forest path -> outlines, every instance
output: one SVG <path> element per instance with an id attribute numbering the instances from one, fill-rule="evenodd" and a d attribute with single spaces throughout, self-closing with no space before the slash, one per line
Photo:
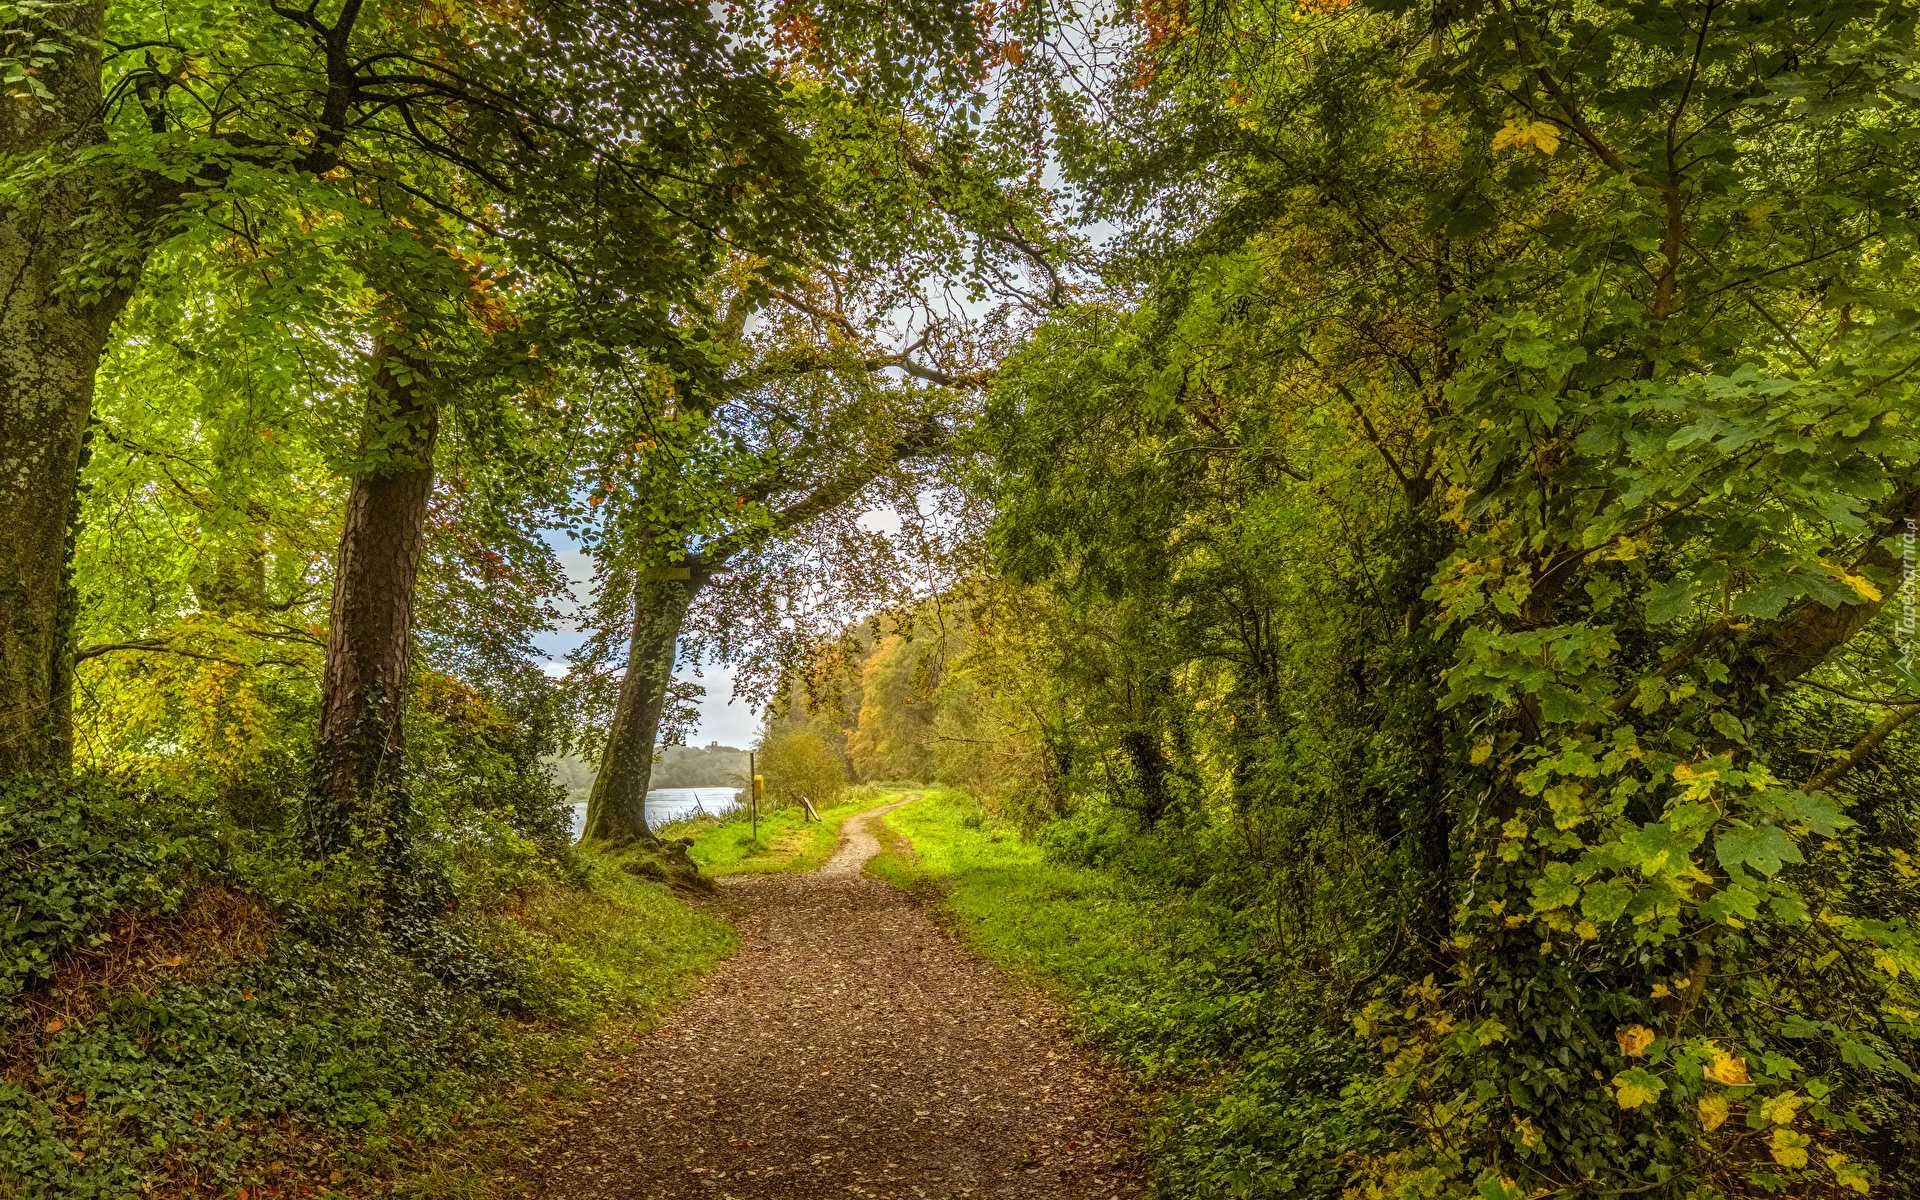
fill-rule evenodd
<path id="1" fill-rule="evenodd" d="M 627 1074 L 542 1147 L 539 1195 L 549 1200 L 794 1199 L 829 1196 L 919 1200 L 1014 1198 L 1091 1200 L 1140 1196 L 1145 1188 L 1132 1170 L 1111 1162 L 1128 1151 L 1113 1077 L 1094 1066 L 1039 1003 L 1019 997 L 1000 973 L 964 952 L 902 893 L 860 870 L 881 847 L 867 825 L 898 802 L 849 817 L 836 856 L 814 873 L 729 876 L 720 882 L 745 909 L 740 948 L 622 1064 Z"/>

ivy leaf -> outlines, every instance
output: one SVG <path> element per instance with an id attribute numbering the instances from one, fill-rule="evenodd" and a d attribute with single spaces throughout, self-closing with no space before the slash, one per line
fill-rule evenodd
<path id="1" fill-rule="evenodd" d="M 1733 829 L 1721 834 L 1715 843 L 1716 855 L 1721 865 L 1730 870 L 1745 866 L 1768 876 L 1776 874 L 1785 863 L 1801 863 L 1803 858 L 1798 848 L 1784 830 L 1775 825 L 1762 825 L 1741 829 Z"/>

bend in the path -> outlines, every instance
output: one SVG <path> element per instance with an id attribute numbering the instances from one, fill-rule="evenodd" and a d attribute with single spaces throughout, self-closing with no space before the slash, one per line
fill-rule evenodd
<path id="1" fill-rule="evenodd" d="M 931 1200 L 954 1197 L 1059 1200 L 1138 1196 L 1115 1080 L 1084 1057 L 1045 1007 L 1015 993 L 1000 974 L 963 951 L 899 891 L 860 872 L 880 846 L 867 824 L 905 799 L 849 818 L 834 858 L 814 873 L 731 876 L 722 883 L 747 909 L 740 950 L 652 1034 L 626 1064 L 628 1075 L 545 1148 L 540 1194 L 553 1200 L 671 1200 L 685 1196 L 732 1200 L 795 1200 L 832 1195 Z"/>

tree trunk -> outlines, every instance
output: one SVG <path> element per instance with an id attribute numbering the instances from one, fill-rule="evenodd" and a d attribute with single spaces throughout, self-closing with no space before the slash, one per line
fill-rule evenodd
<path id="1" fill-rule="evenodd" d="M 64 291 L 62 273 L 84 241 L 116 225 L 99 196 L 101 184 L 67 161 L 74 151 L 105 139 L 100 119 L 100 0 L 58 8 L 62 28 L 20 17 L 30 43 L 41 34 L 67 48 L 37 76 L 53 95 L 47 103 L 0 98 L 0 163 L 44 150 L 52 153 L 45 179 L 25 184 L 12 204 L 0 205 L 0 775 L 29 770 L 64 773 L 72 766 L 70 561 L 79 471 L 99 361 L 114 321 L 130 293 L 129 262 L 117 263 L 124 279 L 107 292 Z"/>
<path id="2" fill-rule="evenodd" d="M 375 345 L 375 369 L 361 436 L 361 451 L 378 464 L 353 477 L 338 554 L 327 644 L 315 786 L 304 817 L 311 849 L 324 856 L 358 843 L 388 861 L 404 851 L 401 769 L 404 706 L 410 665 L 418 567 L 423 551 L 437 428 L 437 409 L 427 392 L 424 364 L 382 341 Z M 410 381 L 402 385 L 389 369 L 396 364 L 407 369 Z"/>
<path id="3" fill-rule="evenodd" d="M 657 570 L 652 578 L 643 577 L 636 587 L 628 661 L 602 760 L 588 804 L 584 836 L 617 844 L 658 841 L 646 824 L 644 806 L 667 690 L 675 665 L 676 644 L 689 607 L 704 579 L 670 579 Z"/>

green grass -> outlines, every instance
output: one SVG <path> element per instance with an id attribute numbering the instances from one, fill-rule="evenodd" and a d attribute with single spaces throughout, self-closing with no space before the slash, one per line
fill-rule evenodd
<path id="1" fill-rule="evenodd" d="M 1059 860 L 1027 841 L 965 794 L 940 790 L 884 816 L 886 850 L 869 863 L 869 872 L 915 894 L 980 954 L 1021 980 L 1051 991 L 1069 1006 L 1084 1038 L 1153 1092 L 1139 1142 L 1156 1175 L 1156 1193 L 1177 1200 L 1224 1200 L 1262 1195 L 1334 1200 L 1343 1185 L 1344 1147 L 1364 1141 L 1341 1097 L 1355 1067 L 1350 1040 L 1331 1038 L 1277 1005 L 1259 947 L 1247 941 L 1243 921 L 1203 897 L 1116 865 L 1084 865 L 1071 859 L 1072 849 L 1052 842 Z"/>
<path id="2" fill-rule="evenodd" d="M 731 953 L 737 943 L 732 925 L 706 911 L 689 907 L 664 886 L 595 864 L 588 889 L 553 889 L 528 901 L 517 915 L 517 923 L 547 942 L 552 951 L 576 960 L 585 975 L 580 993 L 589 997 L 600 1014 L 613 1014 L 649 1025 L 716 961 Z"/>
<path id="3" fill-rule="evenodd" d="M 789 808 L 761 814 L 757 841 L 747 816 L 731 812 L 723 819 L 699 817 L 665 826 L 659 832 L 662 837 L 691 837 L 690 857 L 709 875 L 813 870 L 828 861 L 838 843 L 841 824 L 850 816 L 888 802 L 891 797 L 885 794 L 867 794 L 864 788 L 861 794 L 820 811 L 821 822 L 806 821 L 800 809 Z"/>
<path id="4" fill-rule="evenodd" d="M 1098 988 L 1104 981 L 1141 970 L 1143 944 L 1156 928 L 1154 905 L 1107 873 L 1046 861 L 1042 851 L 994 821 L 971 796 L 951 791 L 935 791 L 882 817 L 880 823 L 909 842 L 882 836 L 888 848 L 868 864 L 869 873 L 934 901 L 939 912 L 984 956 L 1024 980 L 1075 996 Z"/>

